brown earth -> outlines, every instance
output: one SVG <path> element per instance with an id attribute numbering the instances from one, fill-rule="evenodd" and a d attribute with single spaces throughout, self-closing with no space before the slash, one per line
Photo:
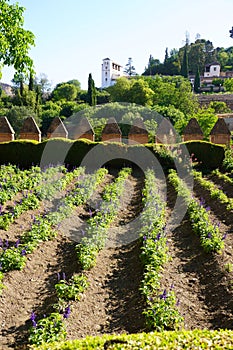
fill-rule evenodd
<path id="1" fill-rule="evenodd" d="M 71 315 L 66 321 L 68 339 L 107 333 L 132 333 L 146 330 L 145 321 L 142 315 L 144 304 L 139 289 L 143 271 L 140 260 L 140 244 L 136 233 L 140 227 L 137 218 L 142 210 L 141 197 L 141 189 L 143 185 L 143 178 L 138 174 L 133 174 L 127 182 L 122 199 L 122 207 L 111 229 L 107 246 L 99 255 L 96 266 L 87 273 L 89 286 L 82 296 L 80 301 L 71 302 Z M 232 213 L 228 213 L 223 206 L 212 200 L 207 192 L 195 186 L 194 195 L 205 198 L 207 205 L 210 205 L 212 219 L 221 222 L 221 229 L 223 234 L 227 232 L 224 251 L 221 255 L 204 253 L 200 245 L 198 237 L 193 232 L 189 221 L 186 215 L 178 226 L 172 231 L 167 228 L 168 245 L 171 259 L 162 272 L 161 289 L 168 288 L 173 284 L 176 295 L 180 302 L 179 309 L 184 318 L 184 325 L 186 329 L 213 329 L 224 328 L 233 329 L 233 254 Z M 64 272 L 68 278 L 75 272 L 79 271 L 75 253 L 75 245 L 85 221 L 90 214 L 89 209 L 94 211 L 100 200 L 103 187 L 100 186 L 91 202 L 85 206 L 78 208 L 72 217 L 61 224 L 57 238 L 52 241 L 41 243 L 38 249 L 28 257 L 27 264 L 23 271 L 13 271 L 5 274 L 4 283 L 6 287 L 0 298 L 0 326 L 1 330 L 0 349 L 26 349 L 28 329 L 30 325 L 30 315 L 33 310 L 40 318 L 52 311 L 52 305 L 56 302 L 55 287 L 58 272 Z M 4 237 L 14 240 L 20 232 L 20 225 L 27 226 L 32 216 L 28 213 L 18 219 L 17 223 L 12 225 L 8 232 L 4 232 Z M 170 216 L 176 200 L 175 191 L 168 184 L 168 206 L 167 215 Z M 232 187 L 228 186 L 229 196 L 232 191 Z M 112 177 L 108 177 L 107 181 L 111 181 Z"/>

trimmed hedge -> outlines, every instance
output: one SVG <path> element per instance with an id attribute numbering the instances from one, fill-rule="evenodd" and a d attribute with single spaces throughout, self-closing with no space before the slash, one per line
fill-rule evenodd
<path id="1" fill-rule="evenodd" d="M 187 141 L 189 142 L 185 142 L 185 144 L 190 154 L 194 156 L 191 158 L 196 158 L 199 163 L 201 162 L 202 166 L 207 168 L 210 169 L 215 169 L 221 167 L 225 156 L 225 150 L 226 146 L 218 145 L 205 141 Z"/>
<path id="2" fill-rule="evenodd" d="M 159 144 L 133 145 L 129 145 L 118 143 L 113 143 L 93 142 L 85 139 L 75 140 L 70 140 L 59 138 L 55 139 L 50 139 L 39 143 L 35 141 L 25 140 L 18 140 L 4 143 L 0 143 L 0 164 L 6 164 L 10 163 L 21 167 L 26 168 L 32 165 L 45 165 L 61 163 L 72 166 L 79 166 L 84 158 L 89 159 L 90 171 L 107 163 L 111 166 L 119 167 L 132 165 L 135 164 L 140 167 L 157 167 L 159 163 L 163 170 L 175 167 L 173 156 L 179 148 L 186 147 L 186 153 L 194 156 L 202 166 L 211 169 L 217 168 L 221 166 L 224 158 L 225 147 L 207 142 L 203 141 L 193 141 L 182 143 L 178 145 L 163 145 Z"/>
<path id="3" fill-rule="evenodd" d="M 221 350 L 228 349 L 233 349 L 233 331 L 227 330 L 210 331 L 206 330 L 195 330 L 191 331 L 180 331 L 176 332 L 172 331 L 157 332 L 133 334 L 129 335 L 104 335 L 100 337 L 89 337 L 82 339 L 57 343 L 44 344 L 43 346 L 32 348 L 38 350 L 76 350 L 93 349 L 100 350 L 105 349 L 112 350 L 110 349 L 126 350 L 135 349 L 133 350 L 150 349 L 170 350 L 185 349 L 217 349 Z"/>

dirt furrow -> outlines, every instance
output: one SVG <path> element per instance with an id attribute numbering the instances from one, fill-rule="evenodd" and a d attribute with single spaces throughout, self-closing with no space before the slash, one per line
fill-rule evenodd
<path id="1" fill-rule="evenodd" d="M 225 252 L 220 256 L 216 254 L 209 254 L 205 253 L 200 245 L 199 237 L 193 232 L 187 214 L 180 224 L 174 231 L 167 231 L 169 251 L 172 259 L 164 269 L 162 281 L 163 288 L 169 288 L 172 283 L 174 284 L 177 297 L 180 301 L 180 312 L 184 316 L 185 328 L 190 329 L 199 328 L 201 329 L 232 328 L 232 318 L 233 314 L 232 299 L 233 294 L 231 285 L 232 277 L 226 270 L 224 263 L 223 255 L 227 255 Z M 168 203 L 173 204 L 175 195 L 171 187 L 169 187 L 168 196 Z"/>
<path id="2" fill-rule="evenodd" d="M 130 177 L 126 184 L 125 190 L 122 199 L 121 209 L 109 233 L 108 247 L 100 252 L 97 261 L 96 266 L 87 273 L 88 276 L 89 286 L 83 295 L 80 301 L 72 303 L 72 310 L 71 315 L 67 322 L 68 339 L 72 339 L 89 335 L 94 335 L 107 333 L 138 332 L 145 329 L 145 321 L 142 315 L 144 304 L 143 299 L 139 290 L 143 271 L 139 256 L 140 252 L 138 237 L 135 233 L 135 227 L 134 222 L 141 209 L 141 188 L 143 183 L 143 179 Z"/>

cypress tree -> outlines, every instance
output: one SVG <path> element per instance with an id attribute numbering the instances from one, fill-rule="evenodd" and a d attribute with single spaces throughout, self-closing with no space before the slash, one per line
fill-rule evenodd
<path id="1" fill-rule="evenodd" d="M 29 85 L 28 88 L 29 86 L 29 91 L 33 91 L 34 89 L 34 79 L 32 71 L 30 71 L 29 81 Z"/>
<path id="2" fill-rule="evenodd" d="M 88 87 L 87 98 L 87 102 L 88 102 L 90 106 L 95 106 L 97 101 L 96 90 L 94 80 L 92 79 L 92 75 L 90 72 L 88 79 Z"/>
<path id="3" fill-rule="evenodd" d="M 194 83 L 194 92 L 198 93 L 199 92 L 200 84 L 200 77 L 199 66 L 198 66 L 196 71 Z"/>
<path id="4" fill-rule="evenodd" d="M 185 77 L 186 78 L 188 78 L 188 74 L 189 70 L 188 65 L 188 58 L 187 49 L 187 45 L 186 45 L 184 50 L 183 61 L 181 67 L 181 75 Z"/>

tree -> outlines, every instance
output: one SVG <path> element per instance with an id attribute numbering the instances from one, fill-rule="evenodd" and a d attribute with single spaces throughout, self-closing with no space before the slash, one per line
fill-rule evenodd
<path id="1" fill-rule="evenodd" d="M 87 101 L 90 106 L 95 106 L 97 102 L 96 91 L 95 85 L 94 81 L 92 77 L 92 75 L 90 72 L 88 79 L 88 88 L 87 97 Z"/>
<path id="2" fill-rule="evenodd" d="M 184 53 L 183 57 L 183 61 L 181 67 L 181 75 L 185 77 L 186 78 L 188 78 L 189 69 L 188 66 L 188 58 L 187 49 L 187 45 L 185 45 Z"/>
<path id="3" fill-rule="evenodd" d="M 128 57 L 128 62 L 125 67 L 124 72 L 129 76 L 133 76 L 137 75 L 135 68 L 132 63 L 133 63 L 133 61 L 131 57 L 129 59 Z"/>
<path id="4" fill-rule="evenodd" d="M 129 102 L 128 99 L 128 95 L 131 85 L 131 81 L 127 78 L 125 77 L 121 77 L 117 79 L 115 84 L 114 85 L 107 88 L 106 90 L 110 93 L 111 99 L 111 101 L 116 102 Z"/>
<path id="5" fill-rule="evenodd" d="M 57 86 L 56 87 L 53 91 L 53 99 L 56 101 L 62 100 L 71 101 L 75 100 L 75 99 L 77 96 L 77 89 L 74 84 L 62 83 L 61 85 Z"/>
<path id="6" fill-rule="evenodd" d="M 194 88 L 194 92 L 198 93 L 200 88 L 200 76 L 199 67 L 197 67 L 196 74 L 195 73 Z"/>
<path id="7" fill-rule="evenodd" d="M 1 46 L 0 55 L 0 62 L 2 65 L 13 66 L 16 71 L 22 73 L 27 73 L 31 70 L 33 66 L 33 60 L 29 57 L 28 52 L 32 45 L 34 47 L 34 36 L 32 32 L 27 30 L 23 29 L 24 21 L 23 13 L 26 8 L 19 6 L 19 3 L 14 4 L 9 4 L 9 0 L 0 0 L 0 48 Z"/>
<path id="8" fill-rule="evenodd" d="M 228 78 L 224 80 L 224 86 L 225 90 L 229 92 L 233 92 L 233 78 Z"/>
<path id="9" fill-rule="evenodd" d="M 165 53 L 164 63 L 166 63 L 168 59 L 169 55 L 168 54 L 168 48 L 166 48 Z"/>
<path id="10" fill-rule="evenodd" d="M 130 89 L 129 94 L 129 102 L 138 104 L 144 106 L 148 106 L 152 105 L 153 101 L 153 97 L 154 93 L 152 89 L 150 88 L 149 87 L 147 82 L 143 79 L 138 79 L 140 80 L 135 80 L 135 81 Z"/>

